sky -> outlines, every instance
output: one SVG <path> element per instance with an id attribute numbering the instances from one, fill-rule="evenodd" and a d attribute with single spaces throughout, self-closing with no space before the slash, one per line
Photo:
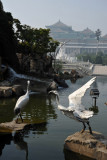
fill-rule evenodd
<path id="1" fill-rule="evenodd" d="M 4 10 L 7 12 L 11 12 L 13 17 L 19 19 L 22 24 L 24 25 L 24 24 L 37 28 L 47 28 L 44 26 L 48 26 L 54 24 L 60 20 L 60 21 L 69 26 L 72 26 L 72 29 L 76 31 L 81 31 L 87 28 L 87 27 L 93 31 L 95 32 L 98 29 L 102 30 L 101 31 L 102 36 L 106 34 L 107 34 L 107 0 L 1 0 L 3 4 Z"/>

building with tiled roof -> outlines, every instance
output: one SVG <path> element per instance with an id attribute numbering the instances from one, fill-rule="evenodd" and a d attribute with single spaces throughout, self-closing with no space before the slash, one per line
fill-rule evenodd
<path id="1" fill-rule="evenodd" d="M 50 29 L 51 33 L 51 36 L 55 39 L 59 40 L 72 39 L 76 40 L 81 39 L 86 39 L 86 36 L 88 39 L 93 38 L 95 39 L 95 33 L 91 30 L 88 28 L 84 29 L 86 30 L 80 31 L 76 31 L 72 29 L 72 27 L 65 24 L 59 20 L 59 21 L 49 26 L 46 26 L 46 28 Z"/>
<path id="2" fill-rule="evenodd" d="M 88 27 L 82 31 L 76 31 L 72 29 L 72 27 L 65 24 L 59 20 L 59 21 L 50 26 L 46 26 L 46 28 L 50 29 L 50 33 L 53 38 L 59 41 L 63 42 L 67 42 L 66 44 L 65 45 L 65 53 L 69 55 L 74 56 L 78 54 L 85 53 L 96 53 L 97 51 L 102 52 L 106 54 L 107 54 L 107 35 L 100 37 L 99 45 L 96 37 L 95 32 L 88 28 Z M 68 43 L 67 41 L 69 41 Z"/>
<path id="3" fill-rule="evenodd" d="M 96 44 L 96 38 L 95 31 L 93 31 L 87 27 L 87 28 L 82 31 L 76 31 L 73 29 L 72 28 L 72 27 L 65 24 L 59 20 L 59 21 L 51 25 L 45 27 L 49 29 L 50 29 L 50 33 L 53 38 L 60 41 L 71 40 L 78 42 L 78 41 L 84 43 L 84 41 L 87 42 L 91 42 L 91 43 L 95 42 Z M 107 43 L 107 35 L 103 36 L 99 39 L 103 42 L 104 40 L 104 42 L 106 41 Z"/>

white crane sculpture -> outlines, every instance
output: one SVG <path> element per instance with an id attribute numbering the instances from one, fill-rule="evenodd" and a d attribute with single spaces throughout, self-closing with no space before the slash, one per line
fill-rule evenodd
<path id="1" fill-rule="evenodd" d="M 28 103 L 29 99 L 29 90 L 30 82 L 28 79 L 27 84 L 27 89 L 26 94 L 20 97 L 19 98 L 16 103 L 14 110 L 15 115 L 18 115 L 16 121 L 17 124 L 18 122 L 18 118 L 20 115 L 20 117 L 23 123 L 22 115 L 21 117 L 21 112 L 27 103 Z"/>
<path id="2" fill-rule="evenodd" d="M 92 130 L 90 125 L 89 122 L 89 118 L 93 116 L 94 112 L 93 114 L 93 111 L 86 110 L 84 106 L 81 104 L 81 100 L 85 93 L 88 88 L 90 88 L 91 84 L 95 81 L 96 77 L 95 77 L 90 80 L 80 88 L 75 91 L 68 96 L 69 102 L 69 107 L 65 107 L 60 104 L 59 103 L 59 95 L 57 91 L 51 91 L 48 93 L 54 93 L 56 96 L 57 103 L 58 105 L 58 109 L 64 113 L 64 114 L 70 118 L 72 118 L 78 121 L 83 123 L 83 128 L 81 132 L 82 133 L 84 132 L 86 127 L 85 123 L 87 123 L 87 124 L 89 128 L 90 134 L 92 134 Z"/>

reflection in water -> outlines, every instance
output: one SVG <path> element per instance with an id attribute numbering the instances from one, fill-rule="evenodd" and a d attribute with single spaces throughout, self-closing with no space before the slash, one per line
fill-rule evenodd
<path id="1" fill-rule="evenodd" d="M 69 80 L 73 83 L 76 83 L 77 78 L 72 78 Z"/>
<path id="2" fill-rule="evenodd" d="M 23 116 L 24 120 L 28 119 L 28 123 L 29 121 L 33 124 L 37 123 L 44 122 L 44 124 L 32 125 L 32 127 L 24 130 L 17 134 L 18 133 L 8 134 L 4 134 L 4 135 L 0 133 L 0 159 L 3 160 L 7 159 L 16 160 L 23 160 L 27 157 L 27 155 L 30 160 L 36 159 L 35 158 L 39 160 L 47 159 L 56 160 L 90 160 L 89 158 L 85 158 L 73 153 L 66 151 L 63 152 L 63 147 L 64 139 L 69 135 L 73 134 L 79 130 L 81 129 L 81 124 L 71 120 L 65 116 L 62 115 L 59 110 L 56 109 L 56 104 L 55 95 L 53 101 L 50 101 L 48 96 L 43 94 L 39 94 L 37 95 L 32 95 L 31 94 L 29 103 L 26 107 L 23 113 Z M 107 100 L 107 77 L 97 77 L 97 85 L 99 92 L 100 90 L 100 95 L 97 101 L 98 111 L 97 108 L 93 107 L 90 97 L 89 89 L 83 99 L 83 104 L 87 108 L 91 108 L 97 115 L 90 119 L 91 124 L 95 131 L 97 131 L 103 133 L 106 137 L 107 135 L 107 129 L 105 125 L 105 123 L 107 120 L 107 108 L 104 104 Z M 13 120 L 14 116 L 14 114 L 13 110 L 16 102 L 16 98 L 6 98 L 4 99 L 0 99 L 0 123 L 8 121 L 8 122 Z M 68 106 L 68 100 L 67 98 L 69 94 L 77 89 L 91 78 L 87 76 L 85 77 L 77 80 L 74 84 L 70 81 L 68 80 L 66 81 L 69 86 L 67 89 L 60 89 L 59 92 L 60 97 L 60 101 L 64 106 Z M 23 149 L 22 152 L 16 149 L 16 145 L 21 145 L 19 148 Z M 94 88 L 94 86 L 91 87 Z M 25 154 L 26 151 L 26 156 Z"/>
<path id="3" fill-rule="evenodd" d="M 15 132 L 13 136 L 12 137 L 12 133 L 6 133 L 8 134 L 4 133 L 6 134 L 0 134 L 0 156 L 2 156 L 3 150 L 5 147 L 5 145 L 10 145 L 11 143 L 11 141 L 13 141 L 16 147 L 16 149 L 25 151 L 26 155 L 25 157 L 27 157 L 24 159 L 28 160 L 28 146 L 27 142 L 24 141 L 24 137 L 27 135 L 29 138 L 30 131 L 33 131 L 33 134 L 44 134 L 44 133 L 47 129 L 46 127 L 47 123 L 42 123 L 38 124 L 35 124 L 31 125 L 30 129 L 29 127 L 25 127 L 25 129 L 18 132 Z"/>
<path id="4" fill-rule="evenodd" d="M 89 110 L 94 112 L 94 114 L 98 114 L 99 111 L 98 106 L 93 106 L 89 108 Z"/>
<path id="5" fill-rule="evenodd" d="M 50 101 L 48 101 L 46 96 L 42 95 L 38 94 L 40 95 L 31 95 L 30 98 L 29 102 L 26 107 L 23 111 L 22 113 L 23 119 L 29 122 L 30 123 L 46 122 L 48 119 L 53 118 L 51 119 L 55 119 L 57 118 L 57 114 L 55 113 L 55 109 L 53 104 L 51 103 L 47 103 Z M 8 122 L 12 121 L 15 117 L 14 112 L 14 107 L 16 103 L 17 98 L 7 98 L 5 99 L 0 99 L 0 123 L 4 122 Z"/>
<path id="6" fill-rule="evenodd" d="M 23 112 L 23 118 L 29 121 L 30 121 L 30 123 L 46 122 L 48 119 L 53 118 L 51 119 L 55 119 L 57 118 L 57 114 L 55 113 L 55 109 L 52 103 L 48 103 L 46 96 L 41 95 L 43 96 L 38 95 L 34 96 L 36 95 L 32 95 L 32 98 L 31 96 L 29 103 L 27 108 L 26 106 L 26 112 Z"/>
<path id="7" fill-rule="evenodd" d="M 15 107 L 16 98 L 0 98 L 0 123 L 4 122 L 8 122 L 13 120 L 14 113 L 13 110 L 14 105 Z"/>
<path id="8" fill-rule="evenodd" d="M 13 138 L 14 144 L 15 144 L 17 149 L 22 150 L 24 150 L 26 154 L 26 160 L 28 160 L 28 148 L 27 141 L 26 143 L 23 139 L 23 134 L 20 133 L 22 132 L 16 132 Z"/>
<path id="9" fill-rule="evenodd" d="M 28 145 L 26 141 L 25 143 L 24 137 L 30 138 L 29 137 L 30 134 L 37 135 L 43 135 L 45 131 L 46 133 L 47 131 L 47 121 L 50 119 L 55 119 L 57 118 L 57 114 L 55 113 L 55 109 L 53 104 L 49 102 L 46 96 L 40 95 L 31 95 L 30 98 L 30 100 L 26 107 L 22 113 L 23 118 L 25 122 L 27 122 L 31 124 L 29 128 L 29 126 L 24 128 L 22 131 L 14 133 L 14 135 L 10 134 L 0 134 L 0 155 L 2 158 L 2 152 L 6 145 L 6 144 L 10 144 L 10 146 L 12 141 L 14 145 L 15 143 L 16 148 L 21 150 L 25 151 L 26 155 L 26 160 L 28 159 Z M 13 120 L 14 116 L 14 111 L 13 113 L 15 102 L 16 104 L 16 99 L 13 99 L 9 98 L 11 99 L 6 99 L 0 102 L 0 115 L 1 113 L 0 119 L 0 123 L 3 122 L 8 122 Z M 3 156 L 5 156 L 4 154 Z"/>
<path id="10" fill-rule="evenodd" d="M 93 88 L 97 89 L 98 87 L 97 82 L 97 78 L 94 84 L 93 82 Z"/>
<path id="11" fill-rule="evenodd" d="M 70 151 L 64 149 L 64 152 L 65 160 L 96 160 L 79 154 L 74 152 Z"/>
<path id="12" fill-rule="evenodd" d="M 11 144 L 11 142 L 13 138 L 11 133 L 7 134 L 0 134 L 0 157 L 2 154 L 3 150 L 5 147 L 5 145 L 7 145 Z"/>
<path id="13" fill-rule="evenodd" d="M 29 135 L 29 132 L 32 131 L 34 132 L 31 134 L 44 134 L 45 131 L 47 131 L 47 122 L 41 122 L 43 123 L 33 124 L 29 126 L 31 127 L 27 126 L 25 127 L 22 133 L 24 134 L 22 135 Z"/>

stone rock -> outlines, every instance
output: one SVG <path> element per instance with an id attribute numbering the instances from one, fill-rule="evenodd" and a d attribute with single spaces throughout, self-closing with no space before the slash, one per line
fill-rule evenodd
<path id="1" fill-rule="evenodd" d="M 8 97 L 12 96 L 12 91 L 11 87 L 0 87 L 0 97 Z"/>
<path id="2" fill-rule="evenodd" d="M 6 133 L 10 133 L 14 131 L 24 130 L 35 129 L 36 130 L 42 126 L 46 126 L 47 123 L 45 122 L 41 122 L 37 123 L 36 121 L 36 123 L 32 123 L 28 120 L 24 120 L 23 124 L 20 119 L 20 122 L 19 120 L 17 124 L 15 120 L 14 120 L 10 122 L 0 123 L 0 134 L 2 132 Z"/>
<path id="3" fill-rule="evenodd" d="M 12 95 L 15 95 L 15 96 L 21 96 L 22 94 L 24 94 L 24 91 L 21 85 L 13 85 L 13 86 L 7 86 L 10 83 L 4 82 L 2 83 L 3 85 L 0 84 L 1 86 L 0 86 L 0 97 L 11 97 Z M 4 86 L 4 83 L 6 86 Z M 6 85 L 7 84 L 7 85 Z"/>
<path id="4" fill-rule="evenodd" d="M 11 86 L 11 83 L 9 81 L 5 80 L 5 81 L 0 82 L 0 86 L 8 86 L 6 87 Z"/>
<path id="5" fill-rule="evenodd" d="M 13 120 L 14 121 L 2 123 L 0 125 L 0 129 L 1 127 L 4 132 L 4 130 L 11 131 L 16 131 L 24 129 L 24 127 L 28 125 L 27 123 L 17 123 Z"/>
<path id="6" fill-rule="evenodd" d="M 55 75 L 54 77 L 54 81 L 61 87 L 67 88 L 68 86 L 64 79 L 60 78 L 59 76 Z"/>
<path id="7" fill-rule="evenodd" d="M 92 136 L 89 132 L 90 131 L 86 131 L 83 133 L 78 132 L 70 136 L 69 135 L 65 141 L 64 148 L 67 150 L 78 153 L 81 155 L 82 155 L 98 160 L 107 160 L 107 140 L 104 136 L 103 134 L 93 131 L 93 132 Z"/>
<path id="8" fill-rule="evenodd" d="M 52 81 L 47 88 L 47 92 L 48 92 L 52 90 L 57 90 L 58 86 L 56 82 L 54 81 Z"/>
<path id="9" fill-rule="evenodd" d="M 22 96 L 20 95 L 24 94 L 24 92 L 21 85 L 13 85 L 12 87 L 12 91 L 14 95 L 18 96 Z"/>

